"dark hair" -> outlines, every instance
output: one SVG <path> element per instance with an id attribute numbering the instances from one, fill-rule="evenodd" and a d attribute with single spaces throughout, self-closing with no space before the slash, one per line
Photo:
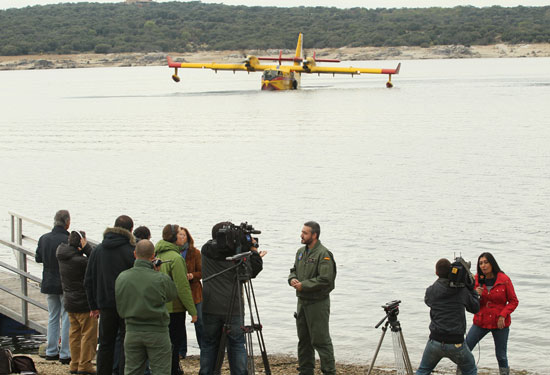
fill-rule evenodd
<path id="1" fill-rule="evenodd" d="M 142 239 L 144 240 L 139 241 L 136 246 L 135 251 L 136 258 L 149 260 L 152 256 L 154 253 L 154 246 L 152 242 L 146 239 Z"/>
<path id="2" fill-rule="evenodd" d="M 168 224 L 166 225 L 165 225 L 162 232 L 162 236 L 163 240 L 170 242 L 175 243 L 177 239 L 177 234 L 180 229 L 180 225 Z"/>
<path id="3" fill-rule="evenodd" d="M 492 254 L 488 252 L 484 252 L 478 257 L 477 266 L 477 274 L 479 275 L 483 275 L 483 274 L 479 265 L 479 262 L 482 257 L 485 257 L 492 267 L 492 271 L 495 276 L 500 272 L 504 273 L 500 268 L 497 262 Z"/>
<path id="4" fill-rule="evenodd" d="M 149 229 L 145 226 L 140 226 L 134 230 L 133 234 L 137 241 L 145 239 L 150 239 L 151 237 L 151 233 Z"/>
<path id="5" fill-rule="evenodd" d="M 435 268 L 436 268 L 436 275 L 441 278 L 448 278 L 449 274 L 451 270 L 451 264 L 449 260 L 445 258 L 443 258 L 437 261 Z"/>
<path id="6" fill-rule="evenodd" d="M 320 235 L 320 226 L 317 222 L 313 221 L 309 221 L 305 223 L 304 222 L 304 226 L 311 228 L 312 232 L 312 234 L 316 233 L 317 235 L 317 239 L 319 239 Z"/>
<path id="7" fill-rule="evenodd" d="M 69 236 L 68 243 L 71 246 L 76 248 L 80 248 L 81 247 L 81 243 L 80 242 L 81 238 L 86 238 L 86 235 L 84 231 L 72 231 Z"/>
<path id="8" fill-rule="evenodd" d="M 70 223 L 70 214 L 68 210 L 61 210 L 57 211 L 54 217 L 54 226 L 62 226 L 66 228 L 68 223 Z"/>
<path id="9" fill-rule="evenodd" d="M 194 247 L 194 240 L 191 235 L 188 229 L 184 227 L 181 227 L 181 229 L 183 229 L 185 231 L 187 239 L 187 243 L 189 244 L 189 249 L 195 248 Z"/>
<path id="10" fill-rule="evenodd" d="M 224 226 L 233 224 L 231 222 L 225 221 L 227 222 L 222 222 L 215 224 L 212 228 L 212 239 L 215 239 L 218 231 Z"/>
<path id="11" fill-rule="evenodd" d="M 131 232 L 133 228 L 134 224 L 132 219 L 129 216 L 125 215 L 120 215 L 115 221 L 115 222 L 114 226 L 117 227 L 125 229 Z"/>

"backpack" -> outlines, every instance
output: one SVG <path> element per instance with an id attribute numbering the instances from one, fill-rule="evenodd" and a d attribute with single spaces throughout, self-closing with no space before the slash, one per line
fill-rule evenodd
<path id="1" fill-rule="evenodd" d="M 14 373 L 19 373 L 23 375 L 36 375 L 37 371 L 34 362 L 32 358 L 27 356 L 21 355 L 13 356 L 12 360 L 13 364 L 13 369 L 12 369 Z"/>
<path id="2" fill-rule="evenodd" d="M 0 348 L 0 375 L 4 375 L 11 374 L 13 370 L 13 365 L 12 354 L 10 350 L 8 349 Z"/>

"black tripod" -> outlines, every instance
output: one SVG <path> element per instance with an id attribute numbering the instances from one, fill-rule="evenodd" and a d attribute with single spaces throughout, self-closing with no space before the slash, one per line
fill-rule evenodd
<path id="1" fill-rule="evenodd" d="M 396 319 L 400 309 L 398 307 L 401 301 L 397 300 L 387 303 L 386 305 L 382 306 L 386 312 L 386 316 L 381 320 L 378 323 L 374 328 L 378 328 L 387 318 L 386 324 L 382 328 L 382 334 L 367 375 L 370 375 L 372 371 L 386 332 L 389 324 L 391 327 L 394 353 L 397 370 L 397 375 L 413 375 L 413 372 L 401 327 L 400 322 Z"/>
<path id="2" fill-rule="evenodd" d="M 209 277 L 203 280 L 207 281 L 223 273 L 236 269 L 230 304 L 222 331 L 216 364 L 214 370 L 215 375 L 220 375 L 225 353 L 228 333 L 235 328 L 230 325 L 236 298 L 239 308 L 239 316 L 240 328 L 245 336 L 245 345 L 247 353 L 248 375 L 255 375 L 254 351 L 253 346 L 253 333 L 256 332 L 259 346 L 266 375 L 271 375 L 269 363 L 265 346 L 259 314 L 255 296 L 251 279 L 251 268 L 248 263 L 248 259 L 252 253 L 247 251 L 225 259 L 236 262 L 235 265 Z M 249 313 L 250 321 L 250 325 L 245 325 L 243 306 L 243 289 Z"/>

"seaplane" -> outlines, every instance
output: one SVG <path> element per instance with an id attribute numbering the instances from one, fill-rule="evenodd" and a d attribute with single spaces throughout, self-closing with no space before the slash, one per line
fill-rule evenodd
<path id="1" fill-rule="evenodd" d="M 333 59 L 321 59 L 317 58 L 315 53 L 310 57 L 305 57 L 303 47 L 303 34 L 299 33 L 297 45 L 294 57 L 282 57 L 282 49 L 277 57 L 258 57 L 250 55 L 246 57 L 245 61 L 241 63 L 218 63 L 214 62 L 210 63 L 176 62 L 169 56 L 167 57 L 168 67 L 176 69 L 171 78 L 176 82 L 180 82 L 180 78 L 178 75 L 178 69 L 210 69 L 216 72 L 219 70 L 235 71 L 258 72 L 262 71 L 261 90 L 296 90 L 301 86 L 301 73 L 312 74 L 347 74 L 352 76 L 363 74 L 388 74 L 388 80 L 385 86 L 389 88 L 393 87 L 391 80 L 392 75 L 399 73 L 401 64 L 400 62 L 395 69 L 385 69 L 350 67 L 338 67 L 318 66 L 317 63 L 339 63 L 341 60 Z M 270 61 L 277 62 L 277 64 L 263 64 L 262 61 Z M 283 64 L 283 62 L 291 62 L 292 64 Z"/>

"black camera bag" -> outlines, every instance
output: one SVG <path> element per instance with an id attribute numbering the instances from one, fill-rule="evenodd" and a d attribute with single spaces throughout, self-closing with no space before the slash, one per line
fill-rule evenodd
<path id="1" fill-rule="evenodd" d="M 36 375 L 37 371 L 33 360 L 31 357 L 20 355 L 16 356 L 13 356 L 13 372 L 18 373 L 30 375 Z"/>

